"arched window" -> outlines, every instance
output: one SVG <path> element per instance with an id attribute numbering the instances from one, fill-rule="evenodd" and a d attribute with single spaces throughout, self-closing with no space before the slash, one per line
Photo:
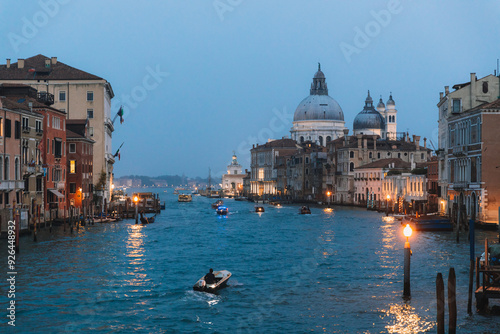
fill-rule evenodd
<path id="1" fill-rule="evenodd" d="M 5 157 L 4 166 L 4 180 L 10 180 L 9 162 L 9 157 Z"/>
<path id="2" fill-rule="evenodd" d="M 323 146 L 323 137 L 321 136 L 319 136 L 319 145 Z"/>
<path id="3" fill-rule="evenodd" d="M 484 93 L 488 93 L 488 82 L 483 82 L 482 87 L 483 94 Z"/>
<path id="4" fill-rule="evenodd" d="M 306 179 L 305 186 L 307 188 L 309 188 L 309 183 Z"/>
<path id="5" fill-rule="evenodd" d="M 20 180 L 20 169 L 19 158 L 16 157 L 15 160 L 15 180 Z"/>
<path id="6" fill-rule="evenodd" d="M 300 143 L 303 143 L 304 142 L 304 138 L 302 135 L 300 138 Z"/>
<path id="7" fill-rule="evenodd" d="M 352 161 L 350 164 L 350 170 L 351 172 L 354 171 L 354 164 Z"/>
<path id="8" fill-rule="evenodd" d="M 369 152 L 369 158 L 372 158 L 372 152 Z"/>
<path id="9" fill-rule="evenodd" d="M 327 136 L 326 139 L 326 143 L 330 142 L 331 140 L 331 136 Z"/>
<path id="10" fill-rule="evenodd" d="M 354 153 L 355 152 L 351 151 L 350 151 L 349 155 L 350 153 L 350 158 L 354 158 Z"/>

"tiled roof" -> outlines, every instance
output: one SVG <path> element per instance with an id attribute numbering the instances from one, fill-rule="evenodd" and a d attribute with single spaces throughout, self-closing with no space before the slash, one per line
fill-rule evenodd
<path id="1" fill-rule="evenodd" d="M 31 101 L 33 109 L 43 109 L 56 111 L 60 113 L 66 114 L 66 112 L 46 105 L 46 104 L 42 103 L 31 97 L 9 97 L 3 98 L 2 102 L 5 107 L 11 109 L 21 109 L 30 110 L 29 104 Z"/>
<path id="2" fill-rule="evenodd" d="M 38 53 L 38 55 L 25 59 L 23 68 L 18 68 L 18 62 L 12 63 L 8 69 L 6 64 L 0 65 L 0 80 L 105 80 L 102 78 L 67 65 L 59 61 L 55 64 L 51 63 L 50 67 L 45 67 L 45 60 L 50 60 L 52 59 Z"/>
<path id="3" fill-rule="evenodd" d="M 283 139 L 275 140 L 265 143 L 266 144 L 256 146 L 254 149 L 271 148 L 295 148 L 297 147 L 297 143 L 293 139 L 285 138 Z"/>
<path id="4" fill-rule="evenodd" d="M 411 163 L 403 161 L 402 159 L 396 158 L 390 158 L 386 159 L 383 159 L 366 164 L 355 169 L 376 168 L 387 168 L 392 164 L 394 163 L 394 167 L 390 167 L 399 169 L 404 168 L 409 168 L 411 167 Z"/>

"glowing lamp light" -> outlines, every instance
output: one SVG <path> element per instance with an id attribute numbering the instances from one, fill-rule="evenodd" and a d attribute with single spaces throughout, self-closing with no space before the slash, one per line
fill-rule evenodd
<path id="1" fill-rule="evenodd" d="M 387 195 L 387 200 L 390 200 L 390 195 Z"/>
<path id="2" fill-rule="evenodd" d="M 137 203 L 138 201 L 138 197 L 136 196 L 134 196 L 133 201 Z"/>
<path id="3" fill-rule="evenodd" d="M 404 235 L 408 238 L 409 237 L 412 235 L 412 229 L 409 224 L 407 224 L 403 231 Z"/>
<path id="4" fill-rule="evenodd" d="M 111 189 L 114 189 L 115 187 L 115 185 L 113 184 L 111 184 Z"/>
<path id="5" fill-rule="evenodd" d="M 326 196 L 330 196 L 331 194 L 331 192 L 329 190 L 326 194 L 328 195 Z"/>

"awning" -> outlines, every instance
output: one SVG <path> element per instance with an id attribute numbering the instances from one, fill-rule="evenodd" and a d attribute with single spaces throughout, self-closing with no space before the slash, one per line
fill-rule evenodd
<path id="1" fill-rule="evenodd" d="M 58 191 L 54 189 L 47 189 L 59 198 L 64 198 L 64 195 Z"/>

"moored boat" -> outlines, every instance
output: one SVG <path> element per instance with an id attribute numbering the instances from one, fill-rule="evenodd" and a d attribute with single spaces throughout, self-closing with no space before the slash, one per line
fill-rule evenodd
<path id="1" fill-rule="evenodd" d="M 255 206 L 255 212 L 260 213 L 265 212 L 265 211 L 264 207 L 260 206 Z"/>
<path id="2" fill-rule="evenodd" d="M 144 224 L 149 224 L 154 223 L 155 219 L 155 216 L 147 217 L 143 216 L 143 215 L 141 212 L 140 219 L 141 224 L 146 225 Z"/>
<path id="3" fill-rule="evenodd" d="M 190 194 L 179 194 L 178 198 L 178 202 L 191 202 L 192 200 L 192 195 Z"/>
<path id="4" fill-rule="evenodd" d="M 412 217 L 407 220 L 404 220 L 400 223 L 403 225 L 410 224 L 413 229 L 417 231 L 453 231 L 453 225 L 448 218 L 441 218 L 429 216 L 428 217 L 421 216 L 417 218 L 416 217 Z"/>
<path id="5" fill-rule="evenodd" d="M 310 210 L 309 206 L 302 206 L 299 211 L 300 214 L 311 214 L 311 210 Z"/>
<path id="6" fill-rule="evenodd" d="M 228 213 L 228 208 L 225 206 L 219 206 L 216 211 L 218 215 L 227 215 Z"/>
<path id="7" fill-rule="evenodd" d="M 205 279 L 205 275 L 197 281 L 193 287 L 193 290 L 211 293 L 214 293 L 219 290 L 226 287 L 228 281 L 232 274 L 226 270 L 219 271 L 214 271 L 213 273 L 215 277 L 215 283 L 211 284 L 206 284 Z"/>

